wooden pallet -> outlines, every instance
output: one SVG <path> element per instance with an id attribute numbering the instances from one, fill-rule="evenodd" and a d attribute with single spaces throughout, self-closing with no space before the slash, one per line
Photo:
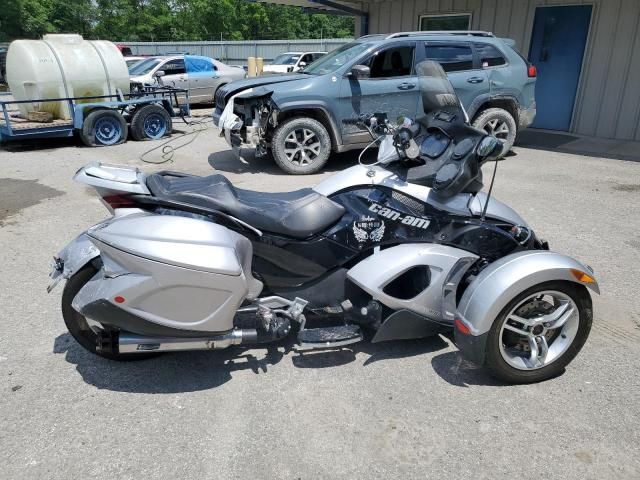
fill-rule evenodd
<path id="1" fill-rule="evenodd" d="M 55 119 L 51 122 L 44 123 L 42 122 L 33 122 L 28 120 L 21 117 L 14 116 L 10 116 L 10 125 L 13 130 L 23 130 L 43 128 L 63 127 L 67 126 L 68 127 L 73 126 L 72 120 L 62 119 Z"/>

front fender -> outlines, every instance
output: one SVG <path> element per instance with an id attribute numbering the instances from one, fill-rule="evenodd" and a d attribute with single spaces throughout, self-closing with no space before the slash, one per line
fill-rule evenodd
<path id="1" fill-rule="evenodd" d="M 61 279 L 68 279 L 92 260 L 100 255 L 100 251 L 91 241 L 89 237 L 86 233 L 82 233 L 71 242 L 54 257 L 54 263 L 50 276 L 52 280 L 47 290 L 48 292 L 52 291 Z"/>
<path id="2" fill-rule="evenodd" d="M 526 251 L 509 255 L 493 263 L 486 268 L 472 281 L 463 294 L 457 308 L 456 321 L 462 325 L 456 325 L 455 334 L 456 343 L 465 356 L 479 365 L 484 363 L 485 345 L 488 334 L 495 319 L 515 296 L 538 284 L 550 281 L 567 281 L 584 285 L 596 293 L 600 294 L 598 285 L 590 268 L 574 259 L 565 255 L 548 251 Z M 577 280 L 580 274 L 575 272 L 586 273 L 594 282 L 584 282 Z"/>
<path id="3" fill-rule="evenodd" d="M 508 303 L 516 296 L 529 288 L 541 283 L 551 281 L 568 281 L 581 284 L 599 294 L 599 287 L 595 280 L 591 283 L 580 282 L 571 271 L 586 272 L 593 279 L 593 273 L 589 267 L 568 256 L 559 253 L 548 251 L 526 251 L 509 255 L 493 263 L 483 270 L 471 283 L 465 291 L 458 305 L 457 312 L 457 319 L 461 320 L 470 330 L 471 335 L 478 336 L 489 331 L 495 319 Z"/>

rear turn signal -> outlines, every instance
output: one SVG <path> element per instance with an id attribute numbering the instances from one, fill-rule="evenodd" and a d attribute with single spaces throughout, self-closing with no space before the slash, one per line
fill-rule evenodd
<path id="1" fill-rule="evenodd" d="M 454 324 L 455 326 L 459 332 L 465 335 L 469 335 L 471 332 L 469 328 L 459 319 L 455 319 Z"/>
<path id="2" fill-rule="evenodd" d="M 528 77 L 533 78 L 537 77 L 537 69 L 535 65 L 529 65 L 528 68 Z"/>
<path id="3" fill-rule="evenodd" d="M 586 273 L 576 269 L 570 269 L 570 270 L 572 274 L 579 282 L 586 283 L 595 283 L 595 279 Z"/>
<path id="4" fill-rule="evenodd" d="M 103 202 L 107 204 L 111 209 L 124 208 L 131 208 L 136 207 L 136 203 L 130 196 L 126 195 L 117 195 L 113 195 L 102 197 Z"/>

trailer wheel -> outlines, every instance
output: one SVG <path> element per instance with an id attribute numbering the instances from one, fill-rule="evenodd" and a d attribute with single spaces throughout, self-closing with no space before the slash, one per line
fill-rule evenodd
<path id="1" fill-rule="evenodd" d="M 80 131 L 80 137 L 84 144 L 91 147 L 100 146 L 108 146 L 120 144 L 125 142 L 127 138 L 127 125 L 123 116 L 118 111 L 107 109 L 93 110 L 85 119 L 82 129 Z"/>
<path id="2" fill-rule="evenodd" d="M 131 135 L 134 140 L 156 140 L 170 134 L 172 130 L 172 121 L 168 112 L 162 107 L 155 104 L 146 105 L 136 111 L 132 118 L 130 128 Z"/>

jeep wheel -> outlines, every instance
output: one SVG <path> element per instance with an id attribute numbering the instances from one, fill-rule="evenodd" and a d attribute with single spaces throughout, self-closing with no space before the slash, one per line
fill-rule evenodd
<path id="1" fill-rule="evenodd" d="M 276 128 L 272 140 L 272 151 L 274 159 L 280 168 L 289 174 L 310 174 L 318 172 L 327 163 L 331 150 L 331 142 L 330 137 L 325 127 L 315 119 L 304 117 L 299 117 L 286 120 Z"/>
<path id="2" fill-rule="evenodd" d="M 514 143 L 517 132 L 517 125 L 512 115 L 504 109 L 498 108 L 490 108 L 481 112 L 473 121 L 473 126 L 485 131 L 489 134 L 494 136 L 503 143 L 503 147 L 502 156 L 510 151 Z"/>

